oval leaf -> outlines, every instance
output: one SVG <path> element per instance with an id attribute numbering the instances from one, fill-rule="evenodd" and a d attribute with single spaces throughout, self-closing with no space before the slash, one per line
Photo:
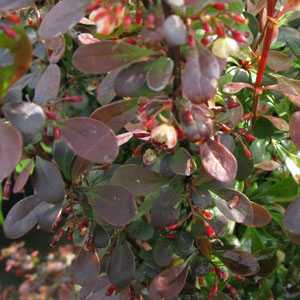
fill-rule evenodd
<path id="1" fill-rule="evenodd" d="M 65 192 L 65 186 L 60 172 L 56 164 L 52 162 L 44 160 L 37 156 L 36 163 L 36 167 L 34 177 L 33 185 L 35 192 L 39 198 L 46 202 L 53 203 L 62 202 L 64 198 Z"/>
<path id="2" fill-rule="evenodd" d="M 42 130 L 44 127 L 46 119 L 43 109 L 38 105 L 33 103 L 27 102 L 23 102 L 19 103 L 9 103 L 3 107 L 3 112 L 7 120 L 9 120 L 13 125 L 19 129 L 22 134 L 24 143 L 27 144 L 37 141 L 40 138 Z"/>
<path id="3" fill-rule="evenodd" d="M 154 54 L 152 51 L 145 48 L 141 48 L 127 44 L 122 43 L 118 43 L 110 41 L 105 41 L 81 46 L 75 51 L 73 58 L 73 63 L 76 68 L 82 72 L 90 74 L 100 74 L 108 72 L 118 68 L 127 64 Z"/>
<path id="4" fill-rule="evenodd" d="M 42 39 L 46 39 L 58 36 L 60 34 L 65 33 L 73 26 L 80 21 L 81 18 L 84 17 L 86 9 L 91 1 L 87 0 L 62 0 L 55 5 L 46 15 L 43 20 L 39 28 L 39 34 Z"/>
<path id="5" fill-rule="evenodd" d="M 115 80 L 121 69 L 117 69 L 108 73 L 102 80 L 100 84 L 98 85 L 97 90 L 97 98 L 98 102 L 102 105 L 108 104 L 109 103 L 115 98 L 116 94 L 115 90 L 114 85 Z"/>
<path id="6" fill-rule="evenodd" d="M 153 62 L 151 65 L 146 77 L 147 84 L 150 89 L 156 92 L 162 91 L 168 84 L 172 76 L 174 67 L 174 63 L 173 60 L 167 57 L 161 57 Z"/>
<path id="7" fill-rule="evenodd" d="M 17 164 L 20 160 L 22 156 L 22 152 L 23 146 L 22 139 L 21 135 L 18 130 L 11 126 L 5 123 L 0 122 L 0 134 L 1 138 L 0 149 L 0 182 L 5 178 L 11 174 L 14 170 Z"/>
<path id="8" fill-rule="evenodd" d="M 30 196 L 23 199 L 14 205 L 8 214 L 4 222 L 3 227 L 4 232 L 7 237 L 13 239 L 17 239 L 21 237 L 29 231 L 36 225 L 38 220 L 35 209 L 41 201 L 37 196 Z"/>
<path id="9" fill-rule="evenodd" d="M 108 276 L 111 282 L 116 285 L 119 289 L 123 289 L 127 287 L 135 277 L 135 270 L 136 266 L 135 261 L 135 257 L 131 249 L 131 248 L 127 242 L 121 245 L 117 245 L 112 252 L 109 263 L 108 272 Z"/>
<path id="10" fill-rule="evenodd" d="M 202 164 L 207 173 L 214 178 L 224 183 L 233 181 L 235 179 L 237 172 L 237 162 L 235 158 L 231 152 L 224 146 L 222 144 L 212 140 L 208 140 L 208 141 L 200 146 L 200 155 L 202 160 Z"/>
<path id="11" fill-rule="evenodd" d="M 111 182 L 113 184 L 122 186 L 132 193 L 137 196 L 142 196 L 154 192 L 158 189 L 165 183 L 166 183 L 166 179 L 162 177 L 157 173 L 140 165 L 131 164 L 127 164 L 120 167 L 116 170 L 112 177 Z"/>
<path id="12" fill-rule="evenodd" d="M 29 6 L 33 4 L 33 0 L 9 0 L 11 1 L 4 0 L 0 0 L 0 11 L 5 11 L 14 10 L 22 8 Z"/>
<path id="13" fill-rule="evenodd" d="M 296 199 L 296 200 L 289 204 L 288 208 L 286 210 L 283 221 L 283 226 L 289 237 L 292 241 L 300 245 L 300 226 L 299 222 L 300 214 L 300 198 Z"/>
<path id="14" fill-rule="evenodd" d="M 97 195 L 100 197 L 92 200 L 92 204 L 94 207 L 95 215 L 101 219 L 112 225 L 117 226 L 123 226 L 129 224 L 134 217 L 137 211 L 136 204 L 134 200 L 133 195 L 124 188 L 120 186 L 112 185 L 103 185 L 97 189 Z"/>
<path id="15" fill-rule="evenodd" d="M 256 274 L 259 272 L 260 268 L 259 264 L 256 258 L 251 254 L 247 252 L 240 250 L 226 250 L 220 257 L 226 266 L 232 271 L 243 276 L 251 276 Z"/>
<path id="16" fill-rule="evenodd" d="M 95 119 L 104 123 L 116 132 L 123 128 L 126 124 L 130 122 L 136 117 L 137 113 L 137 101 L 133 100 L 120 100 L 122 101 L 117 101 L 110 104 L 105 105 L 99 108 L 92 113 L 91 118 Z"/>
<path id="17" fill-rule="evenodd" d="M 184 264 L 179 266 L 175 266 L 167 269 L 162 272 L 154 278 L 150 285 L 149 289 L 149 293 L 150 299 L 157 300 L 177 298 L 180 293 L 184 287 L 188 272 Z"/>
<path id="18" fill-rule="evenodd" d="M 101 122 L 90 118 L 84 117 L 78 117 L 67 120 L 62 129 L 62 135 L 65 140 L 70 148 L 79 156 L 89 161 L 97 163 L 110 163 L 117 157 L 118 153 L 118 147 L 117 140 L 114 134 L 111 129 Z"/>
<path id="19" fill-rule="evenodd" d="M 43 104 L 48 101 L 56 98 L 58 94 L 60 86 L 61 75 L 60 68 L 55 64 L 50 64 L 46 69 L 39 80 L 36 86 L 35 90 L 34 101 L 39 104 Z"/>
<path id="20" fill-rule="evenodd" d="M 193 102 L 198 103 L 210 100 L 215 95 L 217 86 L 217 81 L 221 73 L 221 69 L 219 63 L 217 59 L 210 51 L 205 48 L 202 48 L 198 50 L 191 50 L 187 58 L 186 64 L 182 74 L 182 87 L 184 96 Z"/>

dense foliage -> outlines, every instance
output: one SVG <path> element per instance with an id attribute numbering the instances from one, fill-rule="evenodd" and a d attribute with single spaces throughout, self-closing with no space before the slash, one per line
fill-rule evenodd
<path id="1" fill-rule="evenodd" d="M 235 0 L 231 1 L 199 0 L 101 0 L 0 0 L 0 162 L 1 200 L 9 199 L 13 193 L 23 193 L 25 187 L 32 186 L 33 193 L 14 205 L 2 223 L 7 238 L 18 239 L 34 228 L 53 232 L 52 248 L 66 237 L 76 248 L 77 256 L 67 273 L 72 275 L 72 283 L 61 281 L 65 290 L 72 289 L 71 299 L 127 299 L 131 300 L 190 299 L 300 299 L 299 269 L 300 265 L 300 189 L 300 111 L 300 86 L 299 73 L 300 65 L 299 0 Z"/>

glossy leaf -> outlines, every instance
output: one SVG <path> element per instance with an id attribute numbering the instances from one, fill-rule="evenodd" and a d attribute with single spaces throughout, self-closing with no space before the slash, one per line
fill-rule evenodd
<path id="1" fill-rule="evenodd" d="M 52 232 L 53 230 L 53 226 L 59 215 L 61 214 L 62 210 L 61 204 L 56 204 L 56 205 L 46 202 L 42 201 L 35 209 L 39 227 L 43 230 L 47 232 Z"/>
<path id="2" fill-rule="evenodd" d="M 74 152 L 74 153 L 87 160 L 92 162 L 103 163 L 110 163 L 117 157 L 118 153 L 118 147 L 116 138 L 112 130 L 103 123 L 99 121 L 90 118 L 82 117 L 75 117 L 67 120 L 64 125 L 62 129 L 62 134 L 64 139 L 68 145 Z"/>
<path id="3" fill-rule="evenodd" d="M 50 52 L 49 57 L 48 59 L 51 64 L 57 64 L 63 56 L 65 52 L 66 45 L 65 40 L 63 35 L 59 35 L 59 36 L 45 40 L 45 45 L 49 52 Z"/>
<path id="4" fill-rule="evenodd" d="M 97 195 L 100 197 L 92 200 L 96 216 L 100 218 L 110 224 L 116 226 L 123 226 L 128 224 L 134 217 L 136 213 L 137 209 L 133 196 L 131 193 L 121 186 L 113 185 L 104 185 L 97 188 Z"/>
<path id="5" fill-rule="evenodd" d="M 136 118 L 137 110 L 137 101 L 133 100 L 120 100 L 122 101 L 117 101 L 110 104 L 105 105 L 99 108 L 92 113 L 91 118 L 98 120 L 104 123 L 116 132 L 117 132 L 134 119 Z"/>
<path id="6" fill-rule="evenodd" d="M 135 258 L 130 246 L 127 242 L 121 245 L 117 245 L 114 249 L 111 255 L 108 270 L 108 276 L 111 282 L 117 286 L 118 288 L 122 289 L 128 286 L 134 278 L 136 265 L 135 262 Z"/>
<path id="7" fill-rule="evenodd" d="M 290 239 L 297 244 L 300 244 L 300 228 L 299 224 L 300 212 L 300 198 L 298 198 L 291 203 L 290 203 L 285 212 L 283 221 L 283 225 L 284 229 L 287 233 Z"/>
<path id="8" fill-rule="evenodd" d="M 59 91 L 60 85 L 61 75 L 60 68 L 55 64 L 50 64 L 46 69 L 39 80 L 35 89 L 34 101 L 39 104 L 44 104 L 48 101 L 53 100 L 57 97 Z"/>
<path id="9" fill-rule="evenodd" d="M 0 134 L 1 138 L 0 149 L 0 181 L 1 181 L 8 176 L 13 172 L 17 164 L 20 160 L 22 156 L 22 152 L 23 146 L 22 139 L 21 135 L 18 130 L 13 127 L 12 126 L 2 122 L 0 122 Z"/>
<path id="10" fill-rule="evenodd" d="M 33 169 L 33 164 L 31 160 L 28 164 L 15 179 L 13 190 L 13 193 L 20 193 L 24 188 L 26 184 L 27 183 Z"/>
<path id="11" fill-rule="evenodd" d="M 150 67 L 146 77 L 147 84 L 150 89 L 156 92 L 162 91 L 168 84 L 170 80 L 173 73 L 174 63 L 171 58 L 165 57 L 161 57 L 153 62 Z"/>
<path id="12" fill-rule="evenodd" d="M 154 54 L 153 51 L 143 48 L 122 43 L 117 43 L 110 41 L 104 41 L 102 42 L 80 46 L 74 54 L 73 59 L 73 63 L 76 68 L 81 71 L 85 73 L 92 74 L 100 74 L 108 72 L 130 63 L 136 61 Z"/>
<path id="13" fill-rule="evenodd" d="M 253 89 L 253 86 L 251 84 L 243 82 L 229 82 L 224 85 L 223 90 L 225 93 L 234 94 L 235 94 L 246 88 Z"/>
<path id="14" fill-rule="evenodd" d="M 6 217 L 3 225 L 3 229 L 6 236 L 11 239 L 16 239 L 21 237 L 29 231 L 37 224 L 38 220 L 35 209 L 41 201 L 37 196 L 30 196 L 23 199 L 14 205 Z"/>
<path id="15" fill-rule="evenodd" d="M 240 250 L 226 250 L 220 257 L 226 266 L 233 272 L 243 276 L 252 276 L 258 273 L 260 269 L 258 262 L 255 257 L 251 254 L 247 252 Z"/>
<path id="16" fill-rule="evenodd" d="M 201 48 L 199 51 L 195 50 L 191 50 L 187 58 L 186 64 L 182 74 L 182 87 L 184 96 L 193 102 L 200 103 L 211 99 L 215 95 L 217 86 L 217 81 L 221 73 L 221 69 L 219 63 L 217 59 L 210 51 L 205 48 Z"/>
<path id="17" fill-rule="evenodd" d="M 208 141 L 200 146 L 200 155 L 202 160 L 202 164 L 207 173 L 217 180 L 221 182 L 230 182 L 235 179 L 237 172 L 237 162 L 235 158 L 231 152 L 225 147 L 222 144 L 212 140 L 208 140 Z"/>
<path id="18" fill-rule="evenodd" d="M 189 176 L 195 171 L 195 164 L 191 155 L 185 148 L 179 148 L 171 157 L 169 161 L 169 166 L 172 171 L 176 174 L 178 175 Z"/>
<path id="19" fill-rule="evenodd" d="M 117 95 L 121 97 L 133 97 L 138 95 L 139 91 L 143 88 L 146 81 L 146 77 L 147 71 L 150 66 L 148 62 L 137 62 L 139 63 L 134 63 L 125 68 L 120 71 L 116 77 L 114 84 L 114 89 Z"/>
<path id="20" fill-rule="evenodd" d="M 79 22 L 81 18 L 85 15 L 85 11 L 90 2 L 89 0 L 62 0 L 55 5 L 46 15 L 43 19 L 38 32 L 42 39 L 47 39 L 55 37 L 66 32 L 77 23 Z"/>
<path id="21" fill-rule="evenodd" d="M 33 185 L 35 192 L 39 198 L 46 202 L 55 203 L 62 202 L 64 198 L 65 192 L 65 185 L 62 177 L 58 168 L 56 164 L 52 162 L 44 160 L 37 156 Z"/>
<path id="22" fill-rule="evenodd" d="M 22 133 L 24 144 L 27 144 L 35 142 L 40 138 L 46 121 L 46 118 L 43 109 L 39 105 L 29 102 L 22 102 L 18 103 L 7 103 L 3 108 L 3 112 L 7 120 L 8 120 Z"/>
<path id="23" fill-rule="evenodd" d="M 101 226 L 97 224 L 93 232 L 95 247 L 98 248 L 104 248 L 108 246 L 110 239 L 110 238 L 107 232 Z"/>
<path id="24" fill-rule="evenodd" d="M 115 172 L 112 177 L 111 182 L 113 184 L 122 186 L 132 193 L 137 196 L 147 195 L 148 194 L 156 191 L 161 186 L 166 183 L 166 179 L 162 177 L 157 173 L 140 165 L 131 164 L 127 164 L 119 167 Z"/>
<path id="25" fill-rule="evenodd" d="M 154 300 L 171 299 L 178 296 L 182 290 L 185 284 L 186 279 L 188 274 L 187 270 L 184 265 L 179 265 L 181 266 L 176 266 L 166 269 L 156 276 L 151 283 L 149 287 L 149 294 L 150 298 Z"/>

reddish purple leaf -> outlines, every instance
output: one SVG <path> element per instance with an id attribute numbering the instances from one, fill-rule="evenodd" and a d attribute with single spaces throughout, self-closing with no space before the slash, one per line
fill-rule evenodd
<path id="1" fill-rule="evenodd" d="M 33 169 L 33 164 L 31 160 L 29 163 L 15 179 L 13 190 L 13 193 L 20 193 L 24 188 L 30 176 Z"/>
<path id="2" fill-rule="evenodd" d="M 90 0 L 62 0 L 57 3 L 46 15 L 43 20 L 39 28 L 39 36 L 43 39 L 47 39 L 58 36 L 60 34 L 66 33 L 69 29 L 79 22 L 82 17 L 84 17 L 86 9 L 90 3 Z"/>
<path id="3" fill-rule="evenodd" d="M 37 224 L 38 218 L 37 220 L 36 210 L 35 210 L 41 201 L 37 196 L 33 195 L 23 199 L 14 205 L 9 212 L 4 222 L 3 227 L 4 232 L 7 237 L 11 239 L 16 239 L 21 237 L 33 228 Z"/>
<path id="4" fill-rule="evenodd" d="M 63 56 L 64 55 L 66 46 L 64 36 L 62 35 L 49 39 L 45 40 L 45 47 L 49 50 L 51 51 L 49 55 L 49 61 L 51 64 L 55 64 L 58 63 Z"/>
<path id="5" fill-rule="evenodd" d="M 182 74 L 182 83 L 183 95 L 187 98 L 193 102 L 198 103 L 204 102 L 210 100 L 216 94 L 217 82 L 221 72 L 221 68 L 217 59 L 207 48 L 202 48 L 198 50 L 191 50 L 187 58 L 186 64 Z"/>
<path id="6" fill-rule="evenodd" d="M 33 184 L 34 190 L 38 197 L 46 202 L 53 203 L 62 202 L 64 198 L 65 192 L 65 185 L 63 179 L 59 170 L 57 166 L 54 162 L 46 161 L 37 156 L 36 163 L 36 167 L 35 171 Z"/>
<path id="7" fill-rule="evenodd" d="M 238 93 L 239 92 L 243 89 L 245 88 L 254 89 L 252 85 L 248 83 L 242 82 L 231 82 L 224 85 L 223 90 L 225 93 L 234 94 Z"/>
<path id="8" fill-rule="evenodd" d="M 100 74 L 108 72 L 130 63 L 154 54 L 154 52 L 145 48 L 141 48 L 127 44 L 123 43 L 119 43 L 111 41 L 104 41 L 96 43 L 87 45 L 80 46 L 75 52 L 73 58 L 73 63 L 76 68 L 82 72 L 90 74 Z"/>
<path id="9" fill-rule="evenodd" d="M 101 163 L 111 163 L 117 157 L 119 148 L 118 150 L 117 140 L 112 130 L 103 123 L 99 121 L 90 118 L 84 117 L 75 117 L 67 120 L 64 125 L 62 129 L 62 134 L 69 147 L 73 150 L 74 153 L 83 158 L 92 162 Z"/>
<path id="10" fill-rule="evenodd" d="M 22 156 L 23 144 L 21 135 L 19 131 L 10 125 L 6 124 L 7 123 L 0 122 L 0 134 L 1 138 L 0 149 L 0 182 L 5 178 L 11 174 L 14 170 L 17 164 L 20 160 Z"/>
<path id="11" fill-rule="evenodd" d="M 260 268 L 259 264 L 257 260 L 252 254 L 245 251 L 239 250 L 234 250 L 226 250 L 220 257 L 226 266 L 233 272 L 243 276 L 252 276 L 258 273 L 260 269 Z"/>
<path id="12" fill-rule="evenodd" d="M 300 245 L 300 225 L 299 221 L 300 217 L 300 198 L 299 198 L 290 203 L 286 210 L 283 221 L 283 227 L 286 232 L 291 240 L 295 243 L 299 245 Z"/>
<path id="13" fill-rule="evenodd" d="M 92 113 L 91 118 L 98 120 L 104 123 L 116 132 L 117 132 L 121 129 L 128 123 L 135 119 L 137 114 L 137 108 L 138 108 L 136 100 L 123 100 L 115 102 L 105 105 L 99 108 Z"/>
<path id="14" fill-rule="evenodd" d="M 188 273 L 187 269 L 185 265 L 181 265 L 179 266 L 171 267 L 165 270 L 155 277 L 151 283 L 149 287 L 149 295 L 151 300 L 171 299 L 178 296 L 184 287 Z"/>
<path id="15" fill-rule="evenodd" d="M 105 185 L 98 187 L 96 192 L 99 197 L 94 197 L 91 201 L 95 214 L 96 220 L 99 219 L 99 223 L 104 220 L 106 222 L 114 226 L 123 226 L 129 224 L 134 217 L 137 211 L 136 204 L 132 194 L 127 190 L 121 186 L 113 185 Z"/>
<path id="16" fill-rule="evenodd" d="M 235 179 L 237 172 L 237 162 L 234 156 L 225 146 L 218 142 L 210 139 L 205 143 L 200 146 L 200 155 L 202 160 L 202 164 L 207 173 L 214 178 L 224 183 L 233 181 Z"/>
<path id="17" fill-rule="evenodd" d="M 60 85 L 61 75 L 60 68 L 55 64 L 50 64 L 44 72 L 38 82 L 35 89 L 34 101 L 39 104 L 46 104 L 44 103 L 50 100 L 54 100 L 57 96 L 59 91 Z"/>
<path id="18" fill-rule="evenodd" d="M 4 0 L 0 0 L 0 11 L 7 11 L 14 10 L 22 8 L 29 6 L 33 4 L 34 0 L 8 0 L 10 1 Z"/>

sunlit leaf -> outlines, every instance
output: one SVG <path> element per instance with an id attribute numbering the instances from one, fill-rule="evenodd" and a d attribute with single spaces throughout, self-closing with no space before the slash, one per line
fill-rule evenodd
<path id="1" fill-rule="evenodd" d="M 7 120 L 8 120 L 22 133 L 24 144 L 27 144 L 35 142 L 40 138 L 46 121 L 46 118 L 43 109 L 38 105 L 30 102 L 10 103 L 8 102 L 3 108 L 3 112 Z"/>
<path id="2" fill-rule="evenodd" d="M 22 150 L 23 146 L 22 139 L 21 135 L 18 130 L 13 127 L 12 126 L 2 122 L 0 122 L 0 134 L 1 138 L 0 149 L 0 181 L 2 181 L 5 177 L 9 176 L 11 172 L 13 172 L 17 164 L 20 160 L 22 155 Z"/>
<path id="3" fill-rule="evenodd" d="M 37 196 L 30 196 L 23 199 L 14 205 L 6 217 L 4 222 L 3 227 L 4 232 L 7 237 L 12 239 L 16 239 L 21 237 L 29 231 L 37 224 L 38 220 L 35 209 L 41 201 Z"/>
<path id="4" fill-rule="evenodd" d="M 35 90 L 34 101 L 39 104 L 46 104 L 44 103 L 50 100 L 54 100 L 57 96 L 59 91 L 60 85 L 61 75 L 60 68 L 55 64 L 50 64 L 46 69 L 39 80 L 36 86 Z"/>
<path id="5" fill-rule="evenodd" d="M 207 173 L 213 177 L 221 182 L 230 182 L 235 179 L 237 172 L 237 162 L 235 158 L 231 152 L 225 147 L 222 144 L 212 140 L 208 140 L 208 141 L 200 146 L 200 155 L 202 160 L 202 164 Z"/>
<path id="6" fill-rule="evenodd" d="M 66 32 L 77 23 L 79 22 L 81 18 L 85 15 L 85 11 L 90 2 L 89 0 L 62 0 L 55 5 L 46 15 L 43 20 L 39 28 L 39 34 L 42 39 L 46 39 L 55 37 L 61 34 Z"/>

